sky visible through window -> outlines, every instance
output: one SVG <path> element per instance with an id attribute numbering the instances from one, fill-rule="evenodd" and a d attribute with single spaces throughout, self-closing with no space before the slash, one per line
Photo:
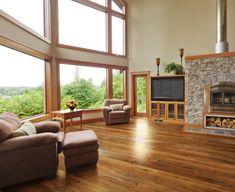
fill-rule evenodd
<path id="1" fill-rule="evenodd" d="M 0 53 L 1 57 L 0 66 L 0 86 L 9 87 L 18 87 L 22 86 L 27 87 L 35 87 L 43 85 L 44 87 L 45 68 L 45 64 L 44 60 L 38 59 L 36 58 L 8 48 L 1 46 L 0 47 Z"/>

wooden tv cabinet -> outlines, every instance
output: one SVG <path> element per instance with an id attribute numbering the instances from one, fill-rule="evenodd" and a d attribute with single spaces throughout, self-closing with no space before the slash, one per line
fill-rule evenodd
<path id="1" fill-rule="evenodd" d="M 185 122 L 185 103 L 183 102 L 165 101 L 151 101 L 150 111 L 151 113 L 151 119 L 155 121 L 173 123 L 178 124 L 182 124 L 182 126 Z"/>
<path id="2" fill-rule="evenodd" d="M 150 107 L 150 115 L 151 119 L 157 122 L 158 121 L 162 122 L 161 121 L 169 123 L 182 124 L 182 125 L 185 124 L 185 102 L 183 101 L 172 101 L 165 99 L 164 101 L 159 99 L 158 101 L 151 100 Z M 174 76 L 159 76 L 151 77 L 151 83 L 156 79 L 170 79 L 179 78 L 183 79 L 183 84 L 184 82 L 184 75 L 176 75 Z M 150 85 L 151 94 L 152 96 L 152 85 Z"/>

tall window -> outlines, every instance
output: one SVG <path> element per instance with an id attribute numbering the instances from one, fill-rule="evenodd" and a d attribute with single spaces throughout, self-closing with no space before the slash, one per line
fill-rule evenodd
<path id="1" fill-rule="evenodd" d="M 0 9 L 2 10 L 22 23 L 41 35 L 44 36 L 44 0 L 4 0 L 0 1 Z"/>
<path id="2" fill-rule="evenodd" d="M 97 51 L 106 52 L 117 55 L 125 55 L 125 23 L 126 25 L 125 4 L 120 0 L 88 0 L 84 1 L 62 0 L 58 0 L 59 20 L 59 43 L 61 44 L 83 48 Z"/>
<path id="3" fill-rule="evenodd" d="M 65 44 L 79 47 L 97 50 L 106 52 L 106 30 L 105 26 L 106 22 L 106 14 L 103 12 L 70 0 L 59 0 L 59 41 L 61 44 Z"/>
<path id="4" fill-rule="evenodd" d="M 112 98 L 119 99 L 125 98 L 124 97 L 124 86 L 123 88 L 124 82 L 124 71 L 122 70 L 113 69 L 112 72 L 112 79 L 113 77 L 112 81 L 113 85 L 112 87 L 113 91 L 112 90 L 113 95 Z"/>
<path id="5" fill-rule="evenodd" d="M 106 68 L 89 67 L 74 65 L 64 64 L 60 64 L 60 83 L 61 105 L 61 110 L 66 108 L 65 104 L 67 100 L 73 99 L 78 102 L 78 108 L 84 109 L 91 108 L 99 108 L 103 106 L 104 99 L 106 98 Z"/>
<path id="6" fill-rule="evenodd" d="M 0 66 L 0 113 L 8 111 L 14 112 L 16 114 L 21 118 L 43 113 L 45 112 L 45 65 L 45 61 L 14 50 L 0 45 L 0 53 L 1 57 Z"/>

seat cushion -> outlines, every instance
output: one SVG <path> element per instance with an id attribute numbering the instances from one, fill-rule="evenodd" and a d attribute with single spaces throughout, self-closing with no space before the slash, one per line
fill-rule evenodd
<path id="1" fill-rule="evenodd" d="M 111 111 L 109 114 L 110 118 L 121 118 L 125 117 L 126 113 L 125 111 Z"/>
<path id="2" fill-rule="evenodd" d="M 64 150 L 74 148 L 78 149 L 77 148 L 86 146 L 90 145 L 97 144 L 97 137 L 94 131 L 90 130 L 86 130 L 84 131 L 70 132 L 65 134 L 65 138 L 63 148 Z"/>

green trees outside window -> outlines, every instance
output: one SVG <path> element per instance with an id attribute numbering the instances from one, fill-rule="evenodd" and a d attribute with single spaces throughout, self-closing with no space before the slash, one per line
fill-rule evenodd
<path id="1" fill-rule="evenodd" d="M 0 45 L 1 64 L 0 62 L 0 113 L 5 112 L 14 112 L 18 117 L 23 118 L 35 115 L 44 113 L 45 99 L 45 89 L 44 85 L 45 73 L 45 61 L 37 58 L 14 50 Z"/>

